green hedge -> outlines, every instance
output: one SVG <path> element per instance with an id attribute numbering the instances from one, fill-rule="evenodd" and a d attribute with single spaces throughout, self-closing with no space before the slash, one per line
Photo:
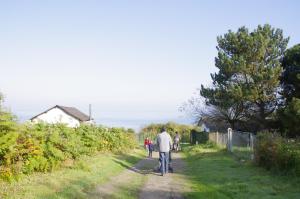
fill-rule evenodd
<path id="1" fill-rule="evenodd" d="M 295 175 L 300 176 L 300 140 L 293 140 L 284 138 L 276 134 L 272 134 L 267 132 L 263 132 L 265 133 L 258 134 L 257 139 L 255 146 L 255 161 L 258 165 L 266 168 L 267 169 L 282 173 L 291 174 Z"/>
<path id="2" fill-rule="evenodd" d="M 199 143 L 203 144 L 207 143 L 209 139 L 208 134 L 209 133 L 201 131 L 193 130 L 191 132 L 191 138 L 190 143 L 193 144 L 198 144 L 196 143 L 201 144 Z"/>
<path id="3" fill-rule="evenodd" d="M 28 124 L 24 125 L 21 125 L 13 131 L 0 131 L 0 177 L 7 180 L 11 180 L 17 178 L 22 174 L 29 174 L 35 171 L 42 172 L 46 172 L 60 167 L 66 163 L 79 158 L 82 155 L 90 155 L 100 151 L 122 152 L 133 148 L 137 145 L 135 135 L 131 131 L 121 128 L 109 128 L 86 125 L 83 125 L 77 128 L 69 128 L 64 125 L 34 124 L 36 125 Z"/>
<path id="4" fill-rule="evenodd" d="M 166 131 L 170 134 L 172 138 L 174 137 L 176 132 L 177 132 L 180 134 L 182 143 L 183 142 L 190 142 L 190 132 L 195 129 L 195 126 L 189 125 L 179 124 L 171 122 L 167 122 L 169 123 L 161 124 L 152 124 L 148 125 L 141 129 L 140 133 L 139 134 L 139 138 L 140 142 L 143 142 L 146 137 L 148 137 L 154 141 L 157 135 L 161 131 L 162 127 L 166 128 Z"/>

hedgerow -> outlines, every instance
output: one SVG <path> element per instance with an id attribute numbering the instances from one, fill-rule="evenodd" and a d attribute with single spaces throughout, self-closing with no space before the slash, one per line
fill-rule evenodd
<path id="1" fill-rule="evenodd" d="M 156 138 L 157 135 L 161 130 L 163 126 L 169 134 L 170 133 L 171 136 L 174 137 L 176 132 L 178 132 L 181 138 L 181 141 L 184 142 L 190 142 L 190 135 L 191 131 L 195 129 L 195 127 L 191 125 L 187 125 L 174 123 L 172 122 L 167 122 L 169 123 L 161 124 L 151 124 L 146 126 L 140 131 L 139 136 L 140 141 L 142 141 L 147 137 L 153 140 Z"/>
<path id="2" fill-rule="evenodd" d="M 300 177 L 300 141 L 295 139 L 287 139 L 277 134 L 267 133 L 269 132 L 265 132 L 257 135 L 257 140 L 255 146 L 255 161 L 258 165 L 266 168 L 267 169 L 286 174 L 292 174 Z"/>
<path id="3" fill-rule="evenodd" d="M 83 125 L 77 128 L 70 128 L 61 124 L 28 124 L 18 125 L 18 127 L 13 130 L 5 131 L 0 131 L 0 177 L 10 181 L 18 178 L 23 174 L 29 174 L 36 171 L 39 172 L 48 172 L 63 166 L 65 162 L 78 159 L 83 155 L 90 155 L 100 151 L 121 152 L 134 148 L 136 145 L 135 135 L 127 130 L 122 128 L 106 128 L 101 126 Z"/>

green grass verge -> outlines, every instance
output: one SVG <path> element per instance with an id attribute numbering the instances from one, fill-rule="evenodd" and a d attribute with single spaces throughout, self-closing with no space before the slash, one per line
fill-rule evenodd
<path id="1" fill-rule="evenodd" d="M 71 198 L 88 198 L 89 191 L 93 189 L 95 186 L 108 181 L 110 176 L 118 174 L 125 169 L 124 165 L 131 166 L 138 162 L 141 158 L 145 156 L 145 152 L 142 150 L 136 150 L 129 154 L 118 155 L 107 153 L 101 153 L 94 156 L 87 156 L 74 163 L 70 168 L 65 168 L 49 173 L 37 173 L 24 177 L 17 182 L 7 183 L 9 182 L 0 181 L 0 198 L 18 199 L 20 198 L 33 199 L 44 198 L 42 199 Z M 136 179 L 134 185 L 136 186 L 140 186 L 142 182 L 140 179 Z M 119 196 L 116 193 L 116 198 Z"/>
<path id="2" fill-rule="evenodd" d="M 193 198 L 220 199 L 235 198 L 240 199 L 247 198 L 256 199 L 265 198 L 286 198 L 293 199 L 300 198 L 300 180 L 295 177 L 287 176 L 281 176 L 275 175 L 265 169 L 257 167 L 248 162 L 243 163 L 235 158 L 225 150 L 209 144 L 208 145 L 186 146 L 184 148 L 184 155 L 187 163 L 186 174 L 189 181 L 188 183 L 192 190 L 186 194 L 186 198 Z"/>
<path id="3" fill-rule="evenodd" d="M 135 174 L 130 178 L 130 182 L 129 182 L 125 185 L 121 187 L 119 187 L 118 191 L 114 193 L 107 198 L 111 199 L 137 199 L 138 197 L 138 195 L 142 186 L 146 182 L 147 178 L 147 176 L 144 176 L 139 174 Z"/>
<path id="4" fill-rule="evenodd" d="M 238 160 L 243 161 L 251 161 L 251 157 L 253 153 L 253 151 L 251 151 L 250 147 L 238 147 L 234 146 L 233 148 L 233 152 L 232 153 Z"/>

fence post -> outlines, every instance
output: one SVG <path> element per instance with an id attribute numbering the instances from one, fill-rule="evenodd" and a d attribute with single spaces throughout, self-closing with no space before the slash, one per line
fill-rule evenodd
<path id="1" fill-rule="evenodd" d="M 251 160 L 255 159 L 254 158 L 254 138 L 252 133 L 250 133 L 250 148 L 252 153 L 251 154 Z"/>
<path id="2" fill-rule="evenodd" d="M 232 152 L 232 129 L 230 128 L 228 128 L 228 130 L 227 137 L 228 135 L 227 143 L 227 147 L 228 151 Z"/>
<path id="3" fill-rule="evenodd" d="M 216 135 L 216 144 L 219 145 L 218 136 L 219 134 L 217 130 Z"/>

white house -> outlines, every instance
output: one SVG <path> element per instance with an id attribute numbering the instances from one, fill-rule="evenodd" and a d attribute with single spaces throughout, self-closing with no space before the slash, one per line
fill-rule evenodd
<path id="1" fill-rule="evenodd" d="M 90 116 L 87 115 L 83 113 L 77 109 L 73 107 L 69 107 L 57 105 L 35 116 L 30 119 L 33 123 L 43 122 L 52 124 L 61 123 L 65 124 L 70 127 L 76 127 L 80 126 L 81 123 L 90 123 L 88 124 L 94 123 L 93 119 L 91 117 L 91 110 L 90 112 Z"/>

